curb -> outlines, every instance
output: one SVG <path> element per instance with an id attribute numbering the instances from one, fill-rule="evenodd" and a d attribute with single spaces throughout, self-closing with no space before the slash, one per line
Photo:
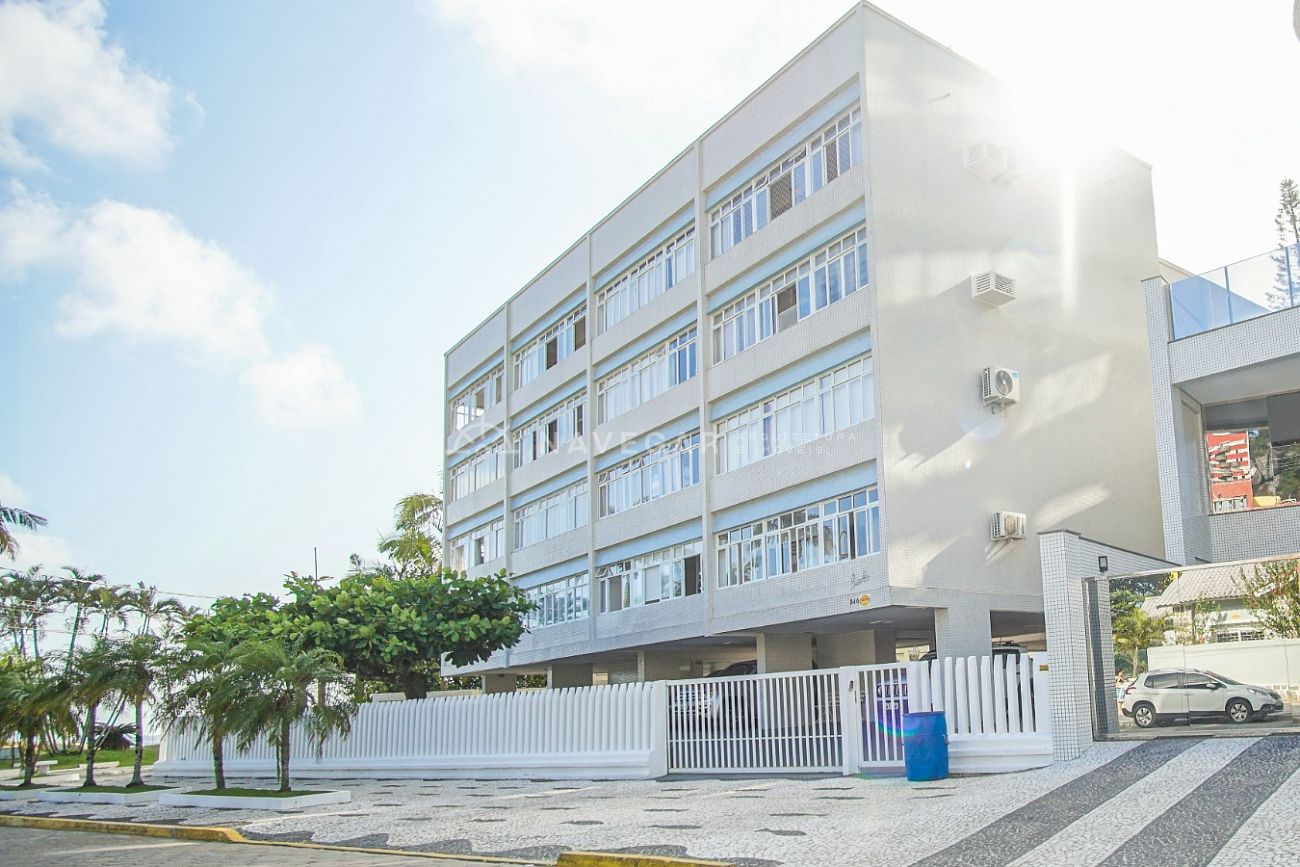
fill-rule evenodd
<path id="1" fill-rule="evenodd" d="M 724 862 L 686 858 L 686 859 L 662 856 L 593 852 L 572 851 L 561 853 L 556 867 L 735 867 L 729 862 Z"/>
<path id="2" fill-rule="evenodd" d="M 31 816 L 16 814 L 0 814 L 0 827 L 30 828 L 47 830 L 110 833 L 145 837 L 228 843 L 399 856 L 418 858 L 468 861 L 491 864 L 534 865 L 539 864 L 539 859 L 523 860 L 474 855 L 430 852 L 251 839 L 232 828 L 216 826 L 187 826 Z M 594 852 L 563 852 L 556 867 L 734 867 L 728 862 L 723 862 L 655 856 Z"/>

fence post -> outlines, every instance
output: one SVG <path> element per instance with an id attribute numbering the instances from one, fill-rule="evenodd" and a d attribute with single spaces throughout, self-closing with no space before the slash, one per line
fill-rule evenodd
<path id="1" fill-rule="evenodd" d="M 666 776 L 668 772 L 669 735 L 668 718 L 668 689 L 666 681 L 655 681 L 650 685 L 649 702 L 649 712 L 650 716 L 649 735 L 648 778 L 655 779 Z"/>
<path id="2" fill-rule="evenodd" d="M 1048 737 L 1052 736 L 1050 653 L 1030 653 L 1030 662 L 1033 667 L 1032 676 L 1032 693 L 1035 731 Z"/>
<path id="3" fill-rule="evenodd" d="M 841 719 L 841 734 L 843 769 L 843 775 L 856 774 L 860 768 L 863 747 L 862 740 L 863 725 L 862 712 L 862 704 L 857 695 L 858 672 L 853 668 L 841 667 L 836 671 Z"/>

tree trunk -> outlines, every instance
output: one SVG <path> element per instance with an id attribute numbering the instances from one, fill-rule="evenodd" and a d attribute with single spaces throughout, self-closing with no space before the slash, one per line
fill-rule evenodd
<path id="1" fill-rule="evenodd" d="M 86 761 L 87 765 L 86 774 L 83 786 L 91 787 L 96 785 L 94 774 L 94 764 L 97 748 L 97 740 L 94 734 L 98 706 L 97 702 L 90 705 L 87 714 L 87 720 Z"/>
<path id="2" fill-rule="evenodd" d="M 74 656 L 76 643 L 82 619 L 82 606 L 78 604 L 75 612 L 72 630 L 72 636 L 69 643 L 69 647 L 65 663 L 64 675 L 67 676 L 70 671 Z"/>
<path id="3" fill-rule="evenodd" d="M 224 734 L 217 726 L 212 729 L 212 755 L 214 766 L 214 777 L 216 789 L 221 790 L 226 788 L 224 773 Z"/>
<path id="4" fill-rule="evenodd" d="M 144 748 L 143 742 L 144 734 L 144 701 L 137 701 L 135 714 L 136 728 L 133 770 L 132 778 L 127 787 L 136 787 L 144 785 L 142 778 L 142 768 Z"/>
<path id="5" fill-rule="evenodd" d="M 399 672 L 399 680 L 406 698 L 411 699 L 421 699 L 427 697 L 429 681 L 428 675 L 422 672 L 408 671 Z"/>
<path id="6" fill-rule="evenodd" d="M 279 751 L 279 791 L 284 792 L 290 791 L 289 767 L 290 763 L 290 739 L 291 723 L 287 717 L 281 723 Z"/>
<path id="7" fill-rule="evenodd" d="M 26 733 L 25 742 L 25 747 L 26 751 L 24 757 L 23 779 L 21 785 L 28 786 L 32 784 L 36 766 L 36 733 L 35 729 L 31 729 Z"/>

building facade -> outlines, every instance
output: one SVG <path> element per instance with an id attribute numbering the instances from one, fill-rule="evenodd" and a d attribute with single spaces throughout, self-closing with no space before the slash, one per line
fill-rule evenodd
<path id="1" fill-rule="evenodd" d="M 488 674 L 549 672 L 551 685 L 694 676 L 751 658 L 766 672 L 893 660 L 901 650 L 983 655 L 996 638 L 1032 641 L 1043 633 L 1038 531 L 1062 526 L 1136 550 L 1159 551 L 1161 539 L 1142 295 L 1134 287 L 1158 268 L 1149 166 L 1113 148 L 1066 154 L 1040 119 L 1015 112 L 1003 85 L 953 53 L 867 4 L 858 5 L 586 234 L 445 355 L 447 562 L 474 575 L 505 571 L 537 604 L 530 633 L 515 647 L 463 671 Z"/>
<path id="2" fill-rule="evenodd" d="M 1161 275 L 1145 280 L 1161 494 L 1167 559 L 1182 564 L 1234 561 L 1300 552 L 1300 446 L 1300 246 L 1292 245 L 1197 276 L 1166 265 Z"/>

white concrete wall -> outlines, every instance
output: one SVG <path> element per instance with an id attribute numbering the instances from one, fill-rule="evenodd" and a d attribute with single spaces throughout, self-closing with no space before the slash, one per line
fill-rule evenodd
<path id="1" fill-rule="evenodd" d="M 1300 640 L 1290 639 L 1265 640 L 1194 645 L 1179 645 L 1151 647 L 1147 650 L 1150 668 L 1189 668 L 1213 671 L 1243 683 L 1293 691 L 1300 687 Z"/>
<path id="2" fill-rule="evenodd" d="M 988 520 L 998 509 L 1027 513 L 1030 533 L 1065 526 L 1134 550 L 1161 551 L 1144 316 L 1140 281 L 1158 269 L 1149 168 L 1127 154 L 1104 148 L 1068 164 L 1039 118 L 1017 116 L 1002 86 L 965 61 L 890 19 L 866 16 L 864 87 L 867 123 L 869 242 L 875 266 L 876 314 L 875 353 L 883 444 L 881 478 L 891 584 L 974 590 L 993 588 L 1036 595 L 1040 592 L 1038 553 L 1032 541 L 992 544 L 988 535 Z M 1021 176 L 1007 183 L 982 180 L 963 169 L 963 149 L 981 139 L 1012 147 Z M 979 372 L 987 365 L 1007 366 L 1021 372 L 1022 402 L 1000 415 L 980 407 Z M 967 277 L 991 269 L 1016 279 L 1018 299 L 996 310 L 971 300 Z"/>

